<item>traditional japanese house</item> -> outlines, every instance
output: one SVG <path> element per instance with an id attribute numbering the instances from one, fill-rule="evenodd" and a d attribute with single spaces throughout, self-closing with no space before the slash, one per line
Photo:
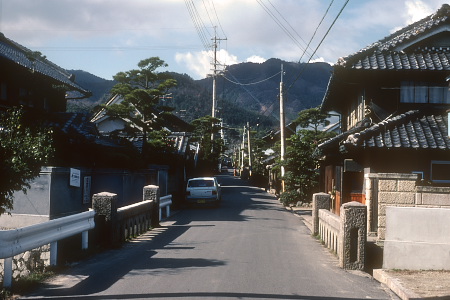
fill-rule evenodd
<path id="1" fill-rule="evenodd" d="M 445 4 L 433 14 L 396 32 L 349 56 L 339 59 L 335 65 L 321 108 L 323 112 L 336 111 L 342 115 L 342 134 L 324 142 L 317 148 L 321 158 L 321 191 L 332 194 L 334 212 L 338 214 L 341 204 L 351 201 L 366 202 L 366 182 L 363 177 L 370 173 L 408 173 L 417 174 L 419 184 L 446 186 L 450 185 L 450 144 L 447 112 L 450 108 L 449 80 L 450 76 L 450 6 Z"/>

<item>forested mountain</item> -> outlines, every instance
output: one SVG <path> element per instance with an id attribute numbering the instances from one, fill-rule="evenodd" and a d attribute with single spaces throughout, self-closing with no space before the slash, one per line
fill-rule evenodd
<path id="1" fill-rule="evenodd" d="M 112 80 L 107 80 L 99 77 L 87 72 L 80 70 L 69 70 L 67 71 L 75 76 L 75 82 L 92 93 L 91 97 L 87 99 L 77 100 L 68 100 L 68 111 L 87 112 L 91 112 L 94 107 L 107 101 L 109 97 L 109 92 L 116 83 Z"/>
<path id="2" fill-rule="evenodd" d="M 277 127 L 279 123 L 279 90 L 281 78 L 281 64 L 284 70 L 283 79 L 285 90 L 285 110 L 287 122 L 296 118 L 299 111 L 320 105 L 327 86 L 331 70 L 331 65 L 324 63 L 313 63 L 309 64 L 286 62 L 276 59 L 270 59 L 263 63 L 242 63 L 230 66 L 216 79 L 217 105 L 218 111 L 216 115 L 231 127 L 239 127 L 248 122 L 253 126 L 258 124 L 262 127 Z M 212 78 L 209 77 L 201 80 L 194 80 L 186 74 L 170 73 L 179 83 L 160 101 L 164 101 L 165 105 L 175 107 L 174 113 L 189 122 L 197 118 L 207 115 L 211 115 L 212 105 Z M 102 79 L 86 72 L 72 70 L 71 73 L 75 74 L 75 81 L 84 88 L 93 92 L 93 96 L 86 100 L 71 101 L 69 109 L 77 111 L 84 110 L 107 101 L 110 88 L 114 85 L 114 81 Z M 74 107 L 74 102 L 79 105 Z"/>
<path id="3" fill-rule="evenodd" d="M 284 71 L 283 77 L 286 117 L 288 121 L 296 118 L 299 111 L 308 108 L 317 107 L 321 102 L 325 92 L 331 72 L 331 66 L 326 63 L 319 63 L 303 64 L 282 61 L 278 59 L 270 59 L 263 63 L 243 63 L 229 66 L 225 71 L 222 76 L 217 78 L 217 91 L 218 105 L 220 109 L 219 115 L 227 116 L 235 113 L 235 107 L 242 108 L 260 115 L 269 117 L 277 122 L 279 118 L 279 92 L 281 77 L 281 64 Z M 207 78 L 197 82 L 207 90 L 212 91 L 212 78 Z"/>

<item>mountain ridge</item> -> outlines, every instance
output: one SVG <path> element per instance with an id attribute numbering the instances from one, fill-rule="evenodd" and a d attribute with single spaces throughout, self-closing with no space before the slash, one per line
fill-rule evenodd
<path id="1" fill-rule="evenodd" d="M 328 63 L 302 63 L 288 62 L 273 58 L 261 63 L 252 63 L 248 62 L 228 66 L 222 74 L 216 78 L 216 97 L 218 110 L 215 115 L 231 126 L 240 126 L 246 123 L 260 124 L 264 127 L 279 127 L 279 92 L 281 77 L 281 68 L 283 64 L 283 77 L 285 101 L 285 112 L 287 122 L 295 119 L 299 111 L 320 105 L 327 87 L 332 68 Z M 206 115 L 211 115 L 212 99 L 212 77 L 196 80 L 192 79 L 189 75 L 172 72 L 168 72 L 177 80 L 177 86 L 171 89 L 168 95 L 161 100 L 164 104 L 175 108 L 174 113 L 188 122 Z M 88 112 L 94 107 L 104 103 L 109 99 L 109 91 L 115 83 L 113 80 L 107 80 L 81 70 L 69 70 L 75 77 L 75 82 L 81 86 L 91 91 L 93 95 L 86 100 L 69 101 L 67 110 Z"/>

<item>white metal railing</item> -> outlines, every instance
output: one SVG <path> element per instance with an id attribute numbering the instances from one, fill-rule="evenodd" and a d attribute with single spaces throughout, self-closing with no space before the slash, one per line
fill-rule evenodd
<path id="1" fill-rule="evenodd" d="M 162 218 L 162 208 L 166 207 L 166 217 L 169 217 L 170 215 L 170 206 L 172 203 L 172 195 L 168 195 L 160 198 L 159 213 L 159 220 L 163 219 Z"/>
<path id="2" fill-rule="evenodd" d="M 77 234 L 82 233 L 82 249 L 87 249 L 88 245 L 88 230 L 93 229 L 95 225 L 94 221 L 95 211 L 90 211 L 84 212 L 48 221 L 47 222 L 20 228 L 9 230 L 0 230 L 0 258 L 4 259 L 4 277 L 3 286 L 9 288 L 12 283 L 12 258 L 16 255 L 45 245 L 50 243 L 50 265 L 56 265 L 57 257 L 57 241 Z"/>

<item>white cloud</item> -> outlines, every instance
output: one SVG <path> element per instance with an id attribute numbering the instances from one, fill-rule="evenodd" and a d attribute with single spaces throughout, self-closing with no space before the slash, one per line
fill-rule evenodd
<path id="1" fill-rule="evenodd" d="M 175 59 L 178 64 L 182 64 L 191 71 L 196 74 L 199 78 L 203 78 L 212 73 L 213 51 L 202 51 L 199 52 L 176 53 Z M 222 69 L 227 66 L 239 63 L 239 62 L 236 56 L 229 53 L 226 50 L 222 49 L 217 52 L 218 69 Z"/>
<path id="2" fill-rule="evenodd" d="M 259 63 L 263 63 L 267 60 L 266 59 L 260 56 L 256 55 L 253 55 L 249 57 L 246 60 L 246 62 Z"/>
<path id="3" fill-rule="evenodd" d="M 432 8 L 422 1 L 420 0 L 411 0 L 405 2 L 408 18 L 406 21 L 406 24 L 410 24 L 414 22 L 418 21 L 429 15 L 430 15 L 435 11 Z"/>
<path id="4" fill-rule="evenodd" d="M 320 58 L 310 60 L 311 63 L 320 62 L 325 62 L 325 59 L 322 57 L 318 57 Z"/>
<path id="5" fill-rule="evenodd" d="M 204 78 L 210 71 L 210 60 L 207 51 L 202 51 L 200 52 L 199 52 L 176 53 L 175 58 L 176 62 L 183 65 L 194 74 L 199 77 L 193 79 Z"/>
<path id="6" fill-rule="evenodd" d="M 277 58 L 288 61 L 307 61 L 346 1 L 335 0 L 313 40 L 307 53 L 302 55 L 330 2 L 313 0 L 282 0 L 260 1 L 248 0 L 194 1 L 205 30 L 200 38 L 185 2 L 180 0 L 9 0 L 3 0 L 1 31 L 9 38 L 35 51 L 40 51 L 51 60 L 65 68 L 82 69 L 107 78 L 120 71 L 134 68 L 141 59 L 158 56 L 169 64 L 169 70 L 201 78 L 211 73 L 212 54 L 205 51 L 203 43 L 212 44 L 213 26 L 218 25 L 216 33 L 221 40 L 218 49 L 218 59 L 221 64 L 230 65 L 244 61 L 260 63 L 269 58 Z M 365 0 L 361 1 L 350 1 L 311 60 L 336 62 L 339 57 L 350 55 L 390 34 L 392 28 L 401 28 L 435 12 L 446 0 Z"/>

